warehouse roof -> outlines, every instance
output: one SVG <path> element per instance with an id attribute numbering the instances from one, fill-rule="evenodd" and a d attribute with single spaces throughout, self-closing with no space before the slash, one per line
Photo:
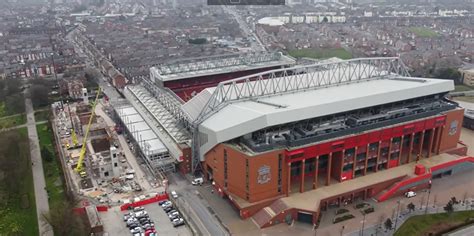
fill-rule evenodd
<path id="1" fill-rule="evenodd" d="M 200 149 L 205 153 L 215 145 L 267 127 L 353 110 L 419 97 L 447 92 L 454 89 L 453 81 L 436 79 L 412 78 L 396 78 L 382 78 L 366 80 L 309 90 L 296 91 L 292 93 L 287 93 L 232 102 L 212 115 L 201 123 L 199 127 L 200 132 L 207 134 L 208 142 Z"/>
<path id="2" fill-rule="evenodd" d="M 152 155 L 167 152 L 169 151 L 167 149 L 155 133 L 136 110 L 133 106 L 128 105 L 122 107 L 116 108 L 117 113 L 120 118 L 130 132 L 133 137 L 133 139 L 137 141 L 141 150 L 147 155 Z"/>

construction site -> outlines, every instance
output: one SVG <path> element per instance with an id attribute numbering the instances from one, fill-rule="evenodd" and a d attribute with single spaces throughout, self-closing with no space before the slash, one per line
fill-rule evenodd
<path id="1" fill-rule="evenodd" d="M 145 199 L 150 196 L 165 192 L 164 188 L 159 188 L 163 184 L 149 174 L 145 174 L 140 166 L 147 163 L 138 163 L 134 152 L 136 148 L 127 135 L 123 136 L 121 127 L 115 123 L 111 117 L 110 105 L 106 96 L 99 90 L 93 92 L 90 101 L 89 96 L 85 91 L 82 101 L 66 104 L 57 103 L 53 105 L 55 117 L 55 135 L 61 146 L 61 153 L 66 165 L 65 169 L 69 187 L 75 190 L 81 196 L 85 197 L 84 201 L 99 204 L 117 205 Z M 155 192 L 150 192 L 151 188 Z"/>

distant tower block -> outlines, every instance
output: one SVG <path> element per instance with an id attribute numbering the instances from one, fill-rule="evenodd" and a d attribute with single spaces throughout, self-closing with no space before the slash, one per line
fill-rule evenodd
<path id="1" fill-rule="evenodd" d="M 119 177 L 120 175 L 120 168 L 119 161 L 118 152 L 117 148 L 113 147 L 110 147 L 110 151 L 112 166 L 112 172 L 114 177 Z"/>
<path id="2" fill-rule="evenodd" d="M 87 88 L 82 88 L 82 90 L 83 102 L 87 104 L 89 102 L 88 97 L 88 95 Z"/>

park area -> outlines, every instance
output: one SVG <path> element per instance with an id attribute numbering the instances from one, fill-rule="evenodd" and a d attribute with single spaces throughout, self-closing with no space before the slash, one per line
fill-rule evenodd
<path id="1" fill-rule="evenodd" d="M 438 36 L 438 33 L 428 28 L 424 27 L 410 27 L 409 30 L 417 36 L 419 37 L 430 38 Z"/>
<path id="2" fill-rule="evenodd" d="M 352 58 L 352 54 L 344 49 L 342 48 L 321 48 L 315 49 L 310 48 L 306 49 L 299 49 L 291 50 L 288 52 L 290 56 L 297 58 L 302 58 L 304 57 L 318 59 L 324 59 L 333 57 L 337 57 L 343 59 L 350 59 Z"/>
<path id="3" fill-rule="evenodd" d="M 395 236 L 416 235 L 442 235 L 442 234 L 456 229 L 465 225 L 474 220 L 474 211 L 461 211 L 449 213 L 445 213 L 422 215 L 414 216 L 410 218 L 396 231 Z"/>
<path id="4" fill-rule="evenodd" d="M 61 175 L 62 177 L 62 171 L 60 162 L 56 156 L 56 154 L 53 139 L 52 132 L 47 123 L 37 125 L 37 130 L 41 151 L 42 160 L 46 184 L 46 189 L 48 193 L 49 199 L 50 208 L 53 209 L 62 206 L 66 200 Z"/>
<path id="5" fill-rule="evenodd" d="M 26 115 L 24 114 L 16 114 L 18 115 L 14 115 L 5 117 L 0 117 L 0 129 L 4 129 L 11 128 L 17 126 L 26 124 Z"/>
<path id="6" fill-rule="evenodd" d="M 33 181 L 29 151 L 29 146 L 27 130 L 26 127 L 14 130 L 2 132 L 0 136 L 0 172 L 0 235 L 38 235 L 38 230 L 35 201 Z"/>

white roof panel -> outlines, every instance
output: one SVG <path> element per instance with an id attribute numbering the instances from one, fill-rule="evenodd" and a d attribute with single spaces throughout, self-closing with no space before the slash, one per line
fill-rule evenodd
<path id="1" fill-rule="evenodd" d="M 252 101 L 248 100 L 236 101 L 226 106 L 208 118 L 199 126 L 199 130 L 208 135 L 208 142 L 201 147 L 201 154 L 205 153 L 215 145 L 266 127 L 298 121 L 358 109 L 429 95 L 447 92 L 454 89 L 453 81 L 436 79 L 423 79 L 425 83 L 419 79 L 377 79 L 339 85 L 330 87 L 264 97 Z"/>

